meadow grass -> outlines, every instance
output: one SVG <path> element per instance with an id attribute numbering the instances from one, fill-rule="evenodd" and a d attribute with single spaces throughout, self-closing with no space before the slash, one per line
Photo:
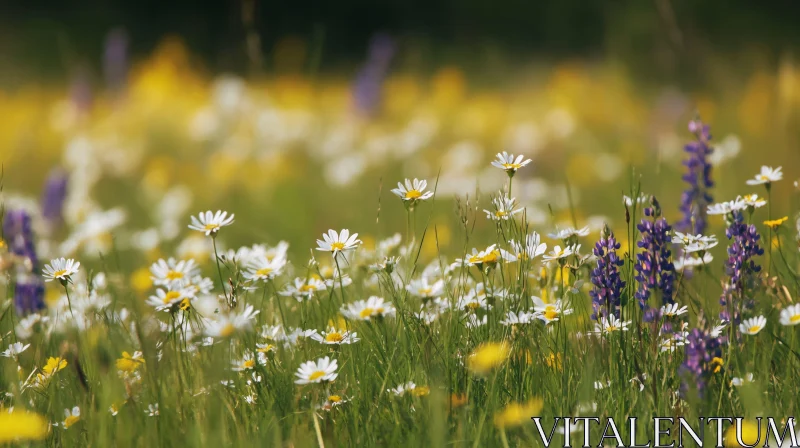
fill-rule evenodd
<path id="1" fill-rule="evenodd" d="M 634 250 L 619 251 L 619 276 L 626 284 L 619 292 L 616 324 L 590 318 L 596 309 L 588 292 L 598 289 L 597 259 L 575 244 L 590 245 L 581 229 L 562 229 L 554 243 L 570 250 L 544 252 L 524 213 L 484 212 L 465 200 L 457 208 L 463 251 L 421 260 L 423 241 L 439 237 L 429 217 L 438 200 L 400 192 L 409 219 L 399 235 L 368 248 L 337 233 L 325 250 L 314 251 L 311 260 L 288 263 L 285 247 L 267 245 L 220 253 L 215 242 L 236 230 L 237 221 L 218 227 L 201 222 L 213 243 L 213 260 L 181 271 L 170 261 L 169 272 L 190 272 L 195 278 L 185 281 L 151 271 L 153 280 L 166 278 L 163 288 L 189 297 L 155 308 L 125 281 L 132 273 L 121 269 L 114 250 L 99 263 L 57 279 L 64 297 L 37 314 L 22 315 L 14 278 L 10 277 L 0 325 L 5 344 L 20 341 L 31 346 L 2 360 L 3 401 L 8 408 L 32 410 L 58 426 L 38 435 L 44 445 L 225 446 L 484 446 L 535 446 L 541 443 L 530 416 L 595 416 L 625 418 L 728 416 L 793 416 L 797 408 L 796 326 L 779 324 L 779 315 L 797 296 L 797 249 L 789 226 L 764 227 L 765 208 L 741 207 L 755 232 L 775 234 L 771 249 L 753 260 L 764 269 L 743 268 L 750 277 L 742 291 L 754 306 L 738 305 L 746 317 L 765 315 L 769 324 L 754 335 L 743 334 L 733 323 L 708 338 L 723 339 L 718 357 L 690 345 L 689 329 L 700 328 L 706 336 L 719 321 L 718 298 L 728 273 L 719 260 L 675 272 L 673 301 L 689 308 L 686 314 L 648 319 L 635 295 L 644 281 L 637 280 L 636 255 L 647 251 L 638 225 L 655 203 L 651 197 L 624 207 L 627 225 L 615 237 Z M 337 361 L 335 380 L 296 385 L 298 365 L 324 357 Z M 495 215 L 495 236 L 488 241 L 473 236 L 474 222 L 488 218 Z M 316 278 L 321 286 L 305 297 L 302 290 L 282 295 L 297 277 L 300 286 Z M 363 304 L 348 314 L 347 306 L 374 295 L 387 301 L 377 310 Z M 335 332 L 336 338 L 316 340 L 291 329 Z M 665 292 L 654 286 L 647 305 L 656 311 Z M 67 361 L 62 370 L 43 368 L 49 356 Z M 528 252 L 509 243 L 536 237 Z M 750 373 L 753 379 L 735 388 L 730 381 Z M 685 370 L 689 350 L 702 362 Z M 711 251 L 724 260 L 724 237 Z M 80 418 L 71 421 L 62 414 L 78 406 Z M 260 258 L 271 267 L 253 279 Z M 15 235 L 8 235 L 9 258 L 15 253 Z M 532 295 L 541 298 L 546 308 L 533 309 Z M 629 197 L 640 197 L 638 183 L 631 183 Z M 10 441 L 15 429 L 7 425 L 0 432 Z M 357 335 L 358 340 L 349 344 L 322 344 L 339 341 Z M 675 343 L 672 349 L 662 350 L 665 339 Z M 510 196 L 512 175 L 502 195 Z M 596 426 L 591 433 L 598 438 L 603 428 Z M 521 321 L 508 323 L 510 312 Z M 382 207 L 403 207 L 397 201 Z"/>

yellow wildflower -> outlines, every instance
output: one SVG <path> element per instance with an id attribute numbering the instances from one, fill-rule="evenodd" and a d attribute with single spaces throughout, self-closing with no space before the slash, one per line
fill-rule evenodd
<path id="1" fill-rule="evenodd" d="M 20 409 L 15 409 L 9 413 L 8 410 L 0 408 L 0 444 L 14 441 L 33 440 L 40 440 L 46 437 L 49 430 L 49 425 L 46 419 L 39 414 Z"/>
<path id="2" fill-rule="evenodd" d="M 485 343 L 480 345 L 468 358 L 468 368 L 474 372 L 480 374 L 485 374 L 504 363 L 507 359 L 510 353 L 510 345 L 506 342 L 498 343 Z"/>

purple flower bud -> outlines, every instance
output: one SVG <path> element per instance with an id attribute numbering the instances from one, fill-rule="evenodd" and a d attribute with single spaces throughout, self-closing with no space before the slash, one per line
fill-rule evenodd
<path id="1" fill-rule="evenodd" d="M 62 223 L 62 216 L 64 201 L 66 197 L 68 177 L 64 170 L 56 169 L 51 172 L 47 179 L 41 200 L 42 216 L 47 224 L 50 232 L 54 230 Z"/>
<path id="2" fill-rule="evenodd" d="M 21 276 L 16 283 L 14 291 L 14 302 L 15 308 L 18 314 L 23 315 L 38 311 L 45 308 L 44 297 L 44 283 L 37 275 L 29 275 L 27 276 Z"/>
<path id="3" fill-rule="evenodd" d="M 635 269 L 637 273 L 635 278 L 639 284 L 635 297 L 639 300 L 640 306 L 645 311 L 649 308 L 648 301 L 653 291 L 660 291 L 662 304 L 673 303 L 674 267 L 670 260 L 671 254 L 670 248 L 671 240 L 670 235 L 671 227 L 664 218 L 660 216 L 660 208 L 657 200 L 653 198 L 653 206 L 644 209 L 645 216 L 637 227 L 641 234 L 641 239 L 637 244 L 642 250 L 636 257 Z"/>
<path id="4" fill-rule="evenodd" d="M 726 273 L 730 278 L 724 286 L 720 302 L 721 306 L 720 319 L 740 323 L 742 311 L 753 309 L 754 303 L 753 298 L 748 296 L 757 283 L 757 274 L 762 268 L 754 262 L 754 257 L 763 255 L 764 251 L 759 244 L 760 236 L 755 226 L 746 224 L 741 211 L 734 211 L 731 215 L 729 225 L 726 231 L 726 235 L 730 241 L 728 248 L 728 258 L 725 263 Z"/>
<path id="5" fill-rule="evenodd" d="M 707 160 L 713 149 L 708 143 L 711 139 L 710 128 L 699 120 L 689 121 L 689 131 L 696 135 L 696 140 L 685 145 L 684 150 L 689 157 L 682 162 L 688 171 L 682 178 L 688 185 L 682 195 L 680 209 L 684 217 L 676 224 L 676 228 L 684 232 L 703 233 L 707 226 L 707 206 L 713 202 L 713 198 L 709 192 L 714 183 L 711 179 L 712 164 Z"/>
<path id="6" fill-rule="evenodd" d="M 595 288 L 590 293 L 592 300 L 593 312 L 591 316 L 593 320 L 611 315 L 618 317 L 621 304 L 621 295 L 626 283 L 621 280 L 619 269 L 624 263 L 617 255 L 617 250 L 621 247 L 608 227 L 605 227 L 602 238 L 596 243 L 593 253 L 597 258 L 596 265 L 591 274 L 591 281 Z"/>

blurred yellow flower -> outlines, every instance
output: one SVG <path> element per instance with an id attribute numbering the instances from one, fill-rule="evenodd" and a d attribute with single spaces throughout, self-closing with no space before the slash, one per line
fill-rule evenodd
<path id="1" fill-rule="evenodd" d="M 126 351 L 122 352 L 122 357 L 116 360 L 116 365 L 117 369 L 123 372 L 128 373 L 133 373 L 141 366 L 145 363 L 141 352 L 135 352 L 133 356 Z"/>
<path id="2" fill-rule="evenodd" d="M 149 290 L 153 285 L 151 277 L 151 273 L 147 267 L 143 267 L 138 269 L 131 274 L 130 282 L 132 287 L 139 293 L 143 293 Z"/>
<path id="3" fill-rule="evenodd" d="M 495 425 L 500 428 L 504 428 L 518 426 L 534 417 L 539 415 L 543 407 L 543 401 L 538 398 L 534 398 L 525 403 L 519 403 L 515 402 L 508 405 L 495 415 L 494 420 Z"/>
<path id="4" fill-rule="evenodd" d="M 49 430 L 49 425 L 46 419 L 40 415 L 36 413 L 20 409 L 15 409 L 10 412 L 8 410 L 0 408 L 0 444 L 17 441 L 30 440 L 40 440 L 46 437 Z"/>
<path id="5" fill-rule="evenodd" d="M 763 444 L 767 435 L 766 430 L 766 424 L 761 426 L 761 433 L 759 436 L 759 425 L 751 420 L 743 420 L 741 426 L 741 440 L 745 445 L 754 446 L 758 440 L 759 446 Z M 743 446 L 738 443 L 737 436 L 737 425 L 733 424 L 726 430 L 724 438 L 724 447 L 729 448 L 738 448 Z"/>
<path id="6" fill-rule="evenodd" d="M 468 359 L 468 368 L 472 371 L 479 374 L 485 374 L 505 363 L 510 353 L 510 345 L 506 342 L 497 343 L 491 342 L 482 344 L 471 353 Z"/>

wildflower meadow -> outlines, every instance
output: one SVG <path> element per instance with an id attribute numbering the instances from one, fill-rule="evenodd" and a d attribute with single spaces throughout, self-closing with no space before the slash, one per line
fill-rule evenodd
<path id="1" fill-rule="evenodd" d="M 697 437 L 708 446 L 743 446 L 772 436 L 772 446 L 792 446 L 800 402 L 800 237 L 798 149 L 792 125 L 800 103 L 786 86 L 800 83 L 792 70 L 780 72 L 779 93 L 772 94 L 770 74 L 747 84 L 749 95 L 675 93 L 669 106 L 608 66 L 556 65 L 537 81 L 502 92 L 472 90 L 460 69 L 445 67 L 431 77 L 391 76 L 376 68 L 354 84 L 291 75 L 262 81 L 200 75 L 180 42 L 169 41 L 131 73 L 126 93 L 98 92 L 90 107 L 56 88 L 0 96 L 0 108 L 10 121 L 0 125 L 3 158 L 0 335 L 0 442 L 21 446 L 545 446 L 583 446 L 584 436 L 595 446 L 652 446 L 654 418 L 673 418 L 662 426 L 678 437 L 678 418 L 707 429 Z M 707 417 L 741 417 L 741 423 L 704 424 Z M 634 441 L 626 422 L 633 416 L 641 424 Z M 782 440 L 757 418 L 773 418 Z"/>

